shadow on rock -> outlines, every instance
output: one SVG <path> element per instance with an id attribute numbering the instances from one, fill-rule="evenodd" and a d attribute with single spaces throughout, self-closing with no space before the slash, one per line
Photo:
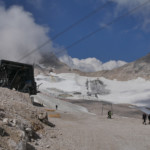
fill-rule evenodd
<path id="1" fill-rule="evenodd" d="M 29 150 L 36 150 L 34 146 L 33 146 L 28 143 L 27 144 L 27 145 L 26 149 Z"/>

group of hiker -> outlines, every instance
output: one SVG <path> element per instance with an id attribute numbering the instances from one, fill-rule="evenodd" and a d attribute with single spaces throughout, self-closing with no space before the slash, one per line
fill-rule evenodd
<path id="1" fill-rule="evenodd" d="M 147 115 L 146 113 L 143 113 L 143 124 L 147 125 L 146 124 L 146 123 L 147 117 L 150 125 L 150 114 Z M 110 109 L 108 112 L 108 118 L 111 119 L 112 117 L 112 111 Z M 58 105 L 56 105 L 56 111 L 58 109 Z"/>
<path id="2" fill-rule="evenodd" d="M 147 117 L 150 125 L 150 114 L 147 115 L 146 113 L 143 113 L 143 125 L 144 123 L 146 126 Z M 109 110 L 108 113 L 108 118 L 111 119 L 112 117 L 112 111 Z"/>
<path id="3" fill-rule="evenodd" d="M 150 125 L 150 114 L 148 115 L 145 113 L 143 113 L 143 124 L 147 125 L 146 124 L 146 121 L 148 117 L 149 123 Z"/>

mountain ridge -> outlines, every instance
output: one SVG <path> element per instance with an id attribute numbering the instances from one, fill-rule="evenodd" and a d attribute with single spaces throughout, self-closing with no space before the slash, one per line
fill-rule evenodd
<path id="1" fill-rule="evenodd" d="M 118 68 L 116 68 L 112 70 L 105 70 L 92 73 L 89 73 L 89 76 L 95 76 L 99 77 L 103 76 L 104 77 L 113 80 L 111 79 L 116 79 L 121 81 L 125 81 L 135 79 L 139 77 L 146 79 L 146 80 L 150 79 L 150 53 L 145 56 L 138 59 L 137 60 L 124 65 Z"/>
<path id="2" fill-rule="evenodd" d="M 46 67 L 41 71 L 45 70 L 44 71 L 48 72 L 52 71 L 56 73 L 74 73 L 78 74 L 82 76 L 97 77 L 105 77 L 105 78 L 113 80 L 114 79 L 122 81 L 125 81 L 135 79 L 139 77 L 143 78 L 147 80 L 149 80 L 150 78 L 150 53 L 147 54 L 147 55 L 136 60 L 132 62 L 126 64 L 120 67 L 110 70 L 105 70 L 94 72 L 83 72 L 79 70 L 75 69 L 72 69 L 64 63 L 63 63 L 53 54 L 52 54 L 49 56 L 45 56 L 43 60 L 40 63 L 44 65 Z"/>

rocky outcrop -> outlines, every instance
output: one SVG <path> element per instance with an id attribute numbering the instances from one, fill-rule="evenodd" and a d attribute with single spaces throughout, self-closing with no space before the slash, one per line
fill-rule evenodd
<path id="1" fill-rule="evenodd" d="M 4 88 L 0 88 L 0 139 L 0 150 L 33 150 L 35 149 L 33 145 L 34 145 L 38 142 L 35 142 L 43 136 L 38 134 L 39 130 L 43 131 L 45 127 L 45 126 L 51 128 L 47 125 L 51 124 L 50 123 L 47 116 L 43 115 L 42 117 L 41 115 L 41 120 L 39 120 L 39 115 L 41 114 L 45 114 L 45 110 L 41 107 L 37 107 L 32 105 L 31 100 L 28 94 L 26 94 L 11 90 Z M 43 146 L 43 149 L 47 148 L 46 147 L 47 143 L 46 142 L 45 148 Z M 55 126 L 53 123 L 53 127 Z M 49 124 L 45 124 L 47 123 L 49 123 Z M 41 146 L 40 144 L 39 147 Z"/>

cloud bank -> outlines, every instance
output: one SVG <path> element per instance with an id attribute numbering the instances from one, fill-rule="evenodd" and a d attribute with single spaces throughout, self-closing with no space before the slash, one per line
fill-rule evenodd
<path id="1" fill-rule="evenodd" d="M 46 35 L 49 31 L 49 29 L 40 25 L 36 24 L 33 17 L 31 13 L 25 11 L 22 7 L 18 6 L 14 6 L 8 9 L 6 9 L 2 6 L 0 6 L 0 55 L 0 59 L 8 59 L 10 60 L 17 61 L 22 57 L 24 56 L 32 50 L 36 48 L 43 43 L 48 40 L 50 38 Z M 52 43 L 49 43 L 48 46 L 43 47 L 41 51 L 38 51 L 29 56 L 25 59 L 25 62 L 32 63 L 41 59 L 41 53 L 44 52 L 48 51 L 53 50 L 53 48 Z"/>
<path id="2" fill-rule="evenodd" d="M 84 72 L 94 72 L 102 70 L 111 70 L 115 68 L 120 67 L 126 64 L 126 62 L 122 61 L 116 61 L 112 60 L 105 63 L 103 63 L 99 60 L 95 58 L 93 58 L 81 59 L 81 60 L 77 58 L 73 58 L 67 55 L 63 55 L 65 56 L 62 56 L 58 59 L 62 62 L 66 64 L 72 68 L 74 69 L 78 69 Z"/>

